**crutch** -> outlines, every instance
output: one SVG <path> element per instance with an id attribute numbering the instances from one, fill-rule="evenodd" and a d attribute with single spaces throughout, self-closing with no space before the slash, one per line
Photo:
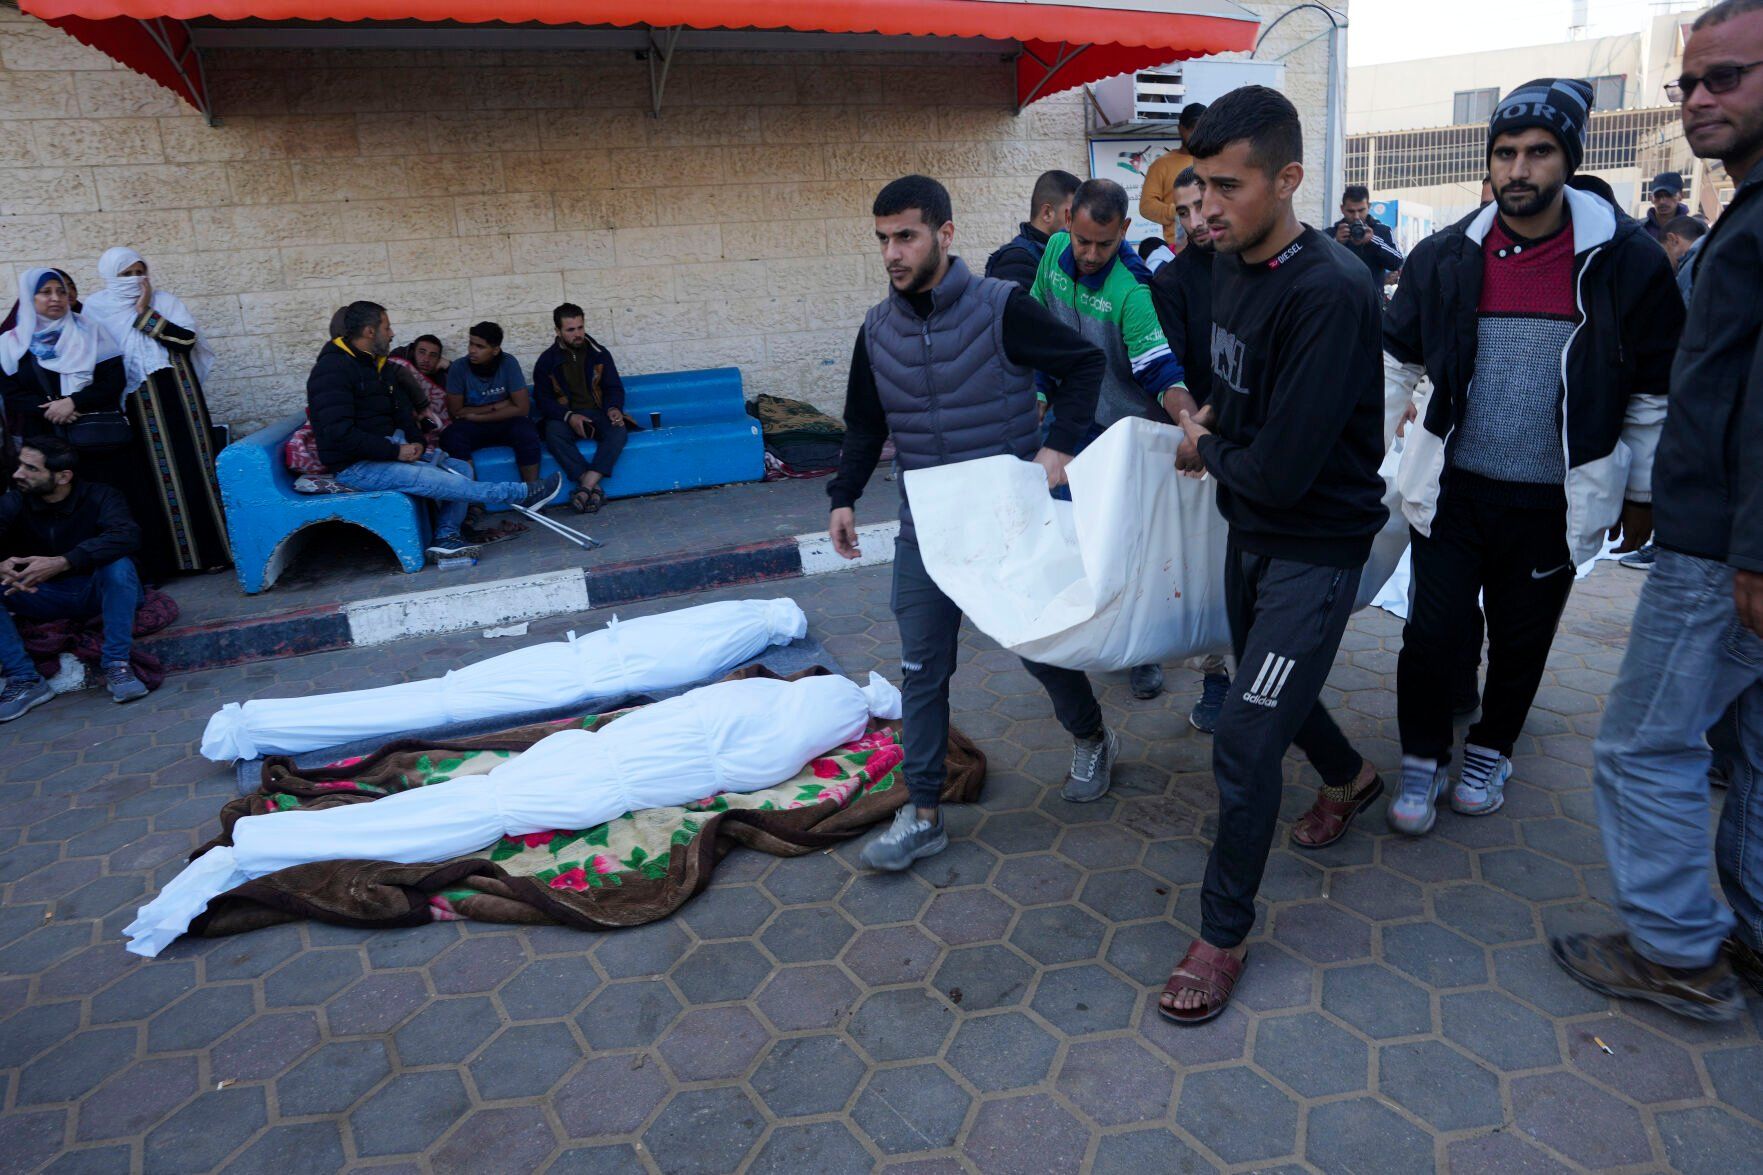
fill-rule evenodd
<path id="1" fill-rule="evenodd" d="M 590 550 L 601 547 L 602 543 L 590 536 L 544 516 L 538 511 L 527 507 L 519 503 L 509 503 L 510 507 L 532 520 L 585 550 Z M 465 475 L 441 463 L 442 452 L 437 448 L 428 460 L 435 467 L 465 479 Z"/>

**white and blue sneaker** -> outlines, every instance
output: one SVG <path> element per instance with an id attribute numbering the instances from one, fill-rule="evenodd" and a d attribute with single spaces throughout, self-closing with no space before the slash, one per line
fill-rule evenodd
<path id="1" fill-rule="evenodd" d="M 866 844 L 860 854 L 862 862 L 873 870 L 898 871 L 906 869 L 915 861 L 943 851 L 949 844 L 945 825 L 939 814 L 935 823 L 919 819 L 916 806 L 909 802 L 898 811 L 890 826 Z"/>
<path id="2" fill-rule="evenodd" d="M 1448 769 L 1436 760 L 1403 755 L 1400 788 L 1386 810 L 1387 822 L 1393 830 L 1411 836 L 1425 835 L 1433 828 L 1437 817 L 1436 805 L 1448 781 Z"/>
<path id="3" fill-rule="evenodd" d="M 1512 775 L 1512 765 L 1508 758 L 1484 747 L 1467 744 L 1464 751 L 1464 761 L 1460 778 L 1451 795 L 1451 808 L 1459 814 L 1474 816 L 1491 814 L 1503 806 L 1505 785 Z"/>

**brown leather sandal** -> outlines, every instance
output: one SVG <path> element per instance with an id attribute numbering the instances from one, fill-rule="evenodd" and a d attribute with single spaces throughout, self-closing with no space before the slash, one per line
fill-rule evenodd
<path id="1" fill-rule="evenodd" d="M 1184 1026 L 1203 1024 L 1221 1015 L 1227 1007 L 1246 962 L 1196 937 L 1162 990 L 1165 995 L 1175 996 L 1187 991 L 1200 992 L 1206 1001 L 1195 1009 L 1179 1009 L 1168 1007 L 1159 997 L 1158 1012 L 1165 1019 Z"/>
<path id="2" fill-rule="evenodd" d="M 1295 823 L 1290 837 L 1296 846 L 1303 849 L 1319 849 L 1335 843 L 1345 835 L 1354 819 L 1383 794 L 1384 786 L 1380 776 L 1374 774 L 1370 782 L 1350 800 L 1335 800 L 1320 792 L 1311 808 Z"/>

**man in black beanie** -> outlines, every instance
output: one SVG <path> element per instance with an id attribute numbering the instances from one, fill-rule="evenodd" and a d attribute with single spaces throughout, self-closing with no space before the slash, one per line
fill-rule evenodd
<path id="1" fill-rule="evenodd" d="M 1651 531 L 1651 476 L 1673 356 L 1685 316 L 1668 259 L 1633 219 L 1617 216 L 1612 204 L 1568 185 L 1582 159 L 1593 88 L 1580 79 L 1542 79 L 1521 85 L 1498 104 L 1490 121 L 1487 153 L 1495 201 L 1415 247 L 1383 324 L 1390 397 L 1410 400 L 1399 484 L 1412 533 L 1413 601 L 1398 665 L 1398 720 L 1403 752 L 1403 782 L 1387 813 L 1399 832 L 1421 836 L 1433 827 L 1453 744 L 1451 668 L 1480 596 L 1484 596 L 1490 651 L 1481 717 L 1467 732 L 1462 770 L 1450 803 L 1462 815 L 1489 815 L 1502 805 L 1514 747 L 1534 699 L 1576 569 L 1620 534 L 1625 552 L 1646 543 Z M 1413 399 L 1421 373 L 1430 375 L 1431 393 Z"/>

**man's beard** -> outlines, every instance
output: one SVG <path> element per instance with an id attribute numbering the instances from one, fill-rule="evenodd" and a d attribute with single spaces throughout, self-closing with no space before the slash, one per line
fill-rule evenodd
<path id="1" fill-rule="evenodd" d="M 927 289 L 931 280 L 941 265 L 943 256 L 940 243 L 933 238 L 926 261 L 914 270 L 904 293 L 920 293 Z"/>
<path id="2" fill-rule="evenodd" d="M 28 482 L 14 479 L 13 485 L 23 496 L 47 497 L 53 490 L 53 480 L 47 480 L 40 482 Z"/>
<path id="3" fill-rule="evenodd" d="M 1528 218 L 1540 214 L 1551 206 L 1565 185 L 1564 181 L 1542 188 L 1532 187 L 1529 192 L 1521 192 L 1510 198 L 1508 195 L 1511 185 L 1501 189 L 1496 195 L 1496 201 L 1502 214 L 1512 218 Z"/>

